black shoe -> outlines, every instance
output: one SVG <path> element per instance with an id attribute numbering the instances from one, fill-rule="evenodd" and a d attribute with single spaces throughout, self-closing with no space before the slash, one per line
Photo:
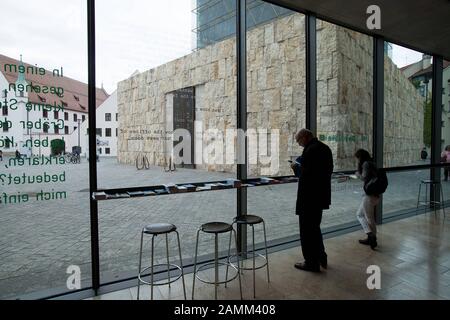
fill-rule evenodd
<path id="1" fill-rule="evenodd" d="M 369 244 L 372 250 L 374 250 L 377 246 L 377 240 L 376 236 L 370 236 L 369 239 Z"/>
<path id="2" fill-rule="evenodd" d="M 320 272 L 320 266 L 313 266 L 309 265 L 304 262 L 300 262 L 295 264 L 295 268 L 306 271 L 315 272 Z"/>
<path id="3" fill-rule="evenodd" d="M 365 239 L 359 240 L 359 244 L 360 243 L 364 245 L 368 245 L 372 248 L 370 249 L 375 249 L 377 246 L 377 240 L 376 236 L 372 235 L 370 235 Z"/>
<path id="4" fill-rule="evenodd" d="M 320 266 L 325 269 L 327 269 L 327 257 L 325 254 L 320 260 Z"/>
<path id="5" fill-rule="evenodd" d="M 359 240 L 359 243 L 365 245 L 370 245 L 370 241 L 369 236 L 368 238 Z"/>

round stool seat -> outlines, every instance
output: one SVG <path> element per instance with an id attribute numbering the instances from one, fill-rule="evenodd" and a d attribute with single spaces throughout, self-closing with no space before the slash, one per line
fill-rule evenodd
<path id="1" fill-rule="evenodd" d="M 240 216 L 235 218 L 234 221 L 238 224 L 246 224 L 250 225 L 257 224 L 263 222 L 263 220 L 261 217 L 254 215 L 247 215 L 243 216 Z"/>
<path id="2" fill-rule="evenodd" d="M 152 223 L 154 224 L 150 224 L 144 227 L 143 232 L 147 234 L 164 234 L 176 231 L 176 226 L 172 224 L 166 223 Z"/>
<path id="3" fill-rule="evenodd" d="M 206 233 L 214 233 L 216 234 L 221 233 L 228 232 L 232 230 L 232 225 L 224 222 L 212 222 L 204 224 L 201 226 L 201 230 Z"/>

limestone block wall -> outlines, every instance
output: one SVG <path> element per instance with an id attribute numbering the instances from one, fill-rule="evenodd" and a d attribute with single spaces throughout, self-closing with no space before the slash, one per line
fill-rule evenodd
<path id="1" fill-rule="evenodd" d="M 236 125 L 236 55 L 235 39 L 231 38 L 217 43 L 175 60 L 127 79 L 118 84 L 119 134 L 118 151 L 118 162 L 133 164 L 138 154 L 145 153 L 153 165 L 162 165 L 170 154 L 171 132 L 167 130 L 172 108 L 170 101 L 171 91 L 194 86 L 196 94 L 195 118 L 197 122 L 196 132 L 218 129 L 222 133 Z M 286 160 L 302 152 L 293 137 L 296 131 L 305 126 L 305 44 L 304 17 L 300 14 L 292 14 L 250 30 L 247 35 L 247 91 L 248 129 L 278 129 L 280 134 L 278 163 L 267 163 L 251 154 L 258 163 L 248 165 L 249 175 L 292 174 Z M 372 133 L 372 40 L 366 36 L 328 23 L 317 21 L 318 136 L 330 146 L 333 152 L 336 170 L 355 168 L 353 155 L 357 148 L 365 148 L 371 151 Z M 422 102 L 414 88 L 390 60 L 386 58 L 385 65 L 386 142 L 385 147 L 387 165 L 409 164 L 416 159 L 421 146 L 423 127 Z M 216 164 L 208 164 L 196 157 L 197 169 L 217 171 L 235 172 L 235 165 L 219 163 L 220 158 L 235 154 L 235 147 L 226 145 L 221 149 L 209 152 L 209 159 L 216 157 Z M 225 141 L 225 137 L 196 133 L 197 146 L 201 140 L 206 147 L 213 138 Z"/>
<path id="2" fill-rule="evenodd" d="M 387 57 L 384 64 L 385 82 L 384 92 L 385 98 L 385 118 L 384 125 L 385 129 L 384 136 L 384 166 L 398 166 L 412 164 L 420 159 L 420 152 L 423 147 L 424 109 L 424 98 L 420 96 L 414 86 Z"/>

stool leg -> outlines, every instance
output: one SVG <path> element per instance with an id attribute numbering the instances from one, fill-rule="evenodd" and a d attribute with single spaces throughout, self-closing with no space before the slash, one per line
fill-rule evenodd
<path id="1" fill-rule="evenodd" d="M 237 268 L 239 283 L 240 292 L 241 300 L 243 300 L 242 292 L 241 277 L 240 269 L 239 265 L 239 261 L 238 260 L 237 267 Z M 236 253 L 238 250 L 238 245 L 236 231 L 233 229 L 232 231 L 234 234 L 236 250 Z"/>
<path id="2" fill-rule="evenodd" d="M 218 282 L 218 245 L 218 236 L 219 235 L 215 234 L 215 252 L 214 250 L 215 256 L 215 300 L 217 300 Z"/>
<path id="3" fill-rule="evenodd" d="M 169 288 L 171 287 L 170 280 L 170 269 L 169 254 L 168 237 L 167 233 L 165 234 L 166 242 L 166 251 L 167 263 L 168 273 L 168 277 L 169 285 L 168 283 Z"/>
<path id="4" fill-rule="evenodd" d="M 196 272 L 197 258 L 198 246 L 199 238 L 200 228 L 197 232 L 196 242 L 196 246 L 194 260 L 194 270 L 193 277 L 192 294 L 192 300 L 194 300 L 194 290 L 195 286 Z"/>
<path id="5" fill-rule="evenodd" d="M 254 298 L 256 298 L 256 286 L 255 281 L 256 283 L 255 276 L 256 272 L 255 265 L 256 267 L 255 260 L 256 252 L 255 243 L 254 226 L 253 224 L 251 225 L 252 229 L 252 238 L 253 258 L 253 288 Z"/>
<path id="6" fill-rule="evenodd" d="M 227 282 L 226 282 L 228 278 L 228 275 L 229 265 L 231 262 L 230 260 L 231 246 L 232 232 L 230 232 L 229 245 L 228 249 L 227 264 L 226 268 L 225 285 L 225 289 L 227 286 Z"/>
<path id="7" fill-rule="evenodd" d="M 443 193 L 443 189 L 442 185 L 440 185 L 440 189 L 441 197 L 440 202 L 441 200 L 440 204 L 441 204 L 444 215 L 444 219 L 445 217 L 445 206 Z"/>
<path id="8" fill-rule="evenodd" d="M 143 237 L 144 232 L 141 232 L 140 248 L 139 259 L 138 276 L 138 281 L 137 296 L 137 300 L 139 300 L 140 294 L 140 283 L 141 283 L 140 279 L 141 267 L 142 259 L 142 255 Z"/>
<path id="9" fill-rule="evenodd" d="M 434 195 L 433 193 L 434 199 L 434 203 L 433 201 L 434 207 L 434 212 L 436 216 L 437 213 L 437 203 L 436 198 L 437 194 L 436 191 L 436 187 L 438 187 L 437 184 L 433 183 Z"/>
<path id="10" fill-rule="evenodd" d="M 266 260 L 267 276 L 268 282 L 270 282 L 269 267 L 269 261 L 267 249 L 267 245 L 266 230 L 265 223 L 263 219 L 263 230 L 264 234 L 265 250 Z"/>
<path id="11" fill-rule="evenodd" d="M 422 183 L 420 183 L 419 188 L 418 196 L 417 203 L 417 208 L 416 206 L 417 210 L 419 207 L 419 203 L 421 192 Z"/>
<path id="12" fill-rule="evenodd" d="M 153 291 L 154 273 L 154 241 L 155 235 L 153 235 L 152 238 L 152 246 L 151 263 L 151 296 L 151 300 L 153 300 Z"/>
<path id="13" fill-rule="evenodd" d="M 176 231 L 175 231 L 177 235 L 178 247 L 179 251 L 180 265 L 181 269 L 182 281 L 184 296 L 185 301 L 186 299 L 186 292 L 185 283 L 183 267 L 182 259 L 181 248 L 180 244 L 179 233 Z"/>

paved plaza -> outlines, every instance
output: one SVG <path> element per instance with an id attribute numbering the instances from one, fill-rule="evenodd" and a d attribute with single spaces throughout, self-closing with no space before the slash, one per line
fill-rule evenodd
<path id="1" fill-rule="evenodd" d="M 4 168 L 7 159 L 0 163 L 0 174 L 28 175 L 65 173 L 65 181 L 44 184 L 2 185 L 0 179 L 0 193 L 29 195 L 29 202 L 0 204 L 0 298 L 13 298 L 18 295 L 53 288 L 65 289 L 68 275 L 65 270 L 71 265 L 81 266 L 82 284 L 88 285 L 91 277 L 89 194 L 89 171 L 86 159 L 80 164 L 73 164 Z M 203 223 L 210 221 L 231 221 L 236 212 L 236 189 L 226 190 L 102 201 L 99 202 L 100 265 L 102 281 L 113 280 L 137 271 L 140 231 L 145 224 L 156 222 L 168 222 L 176 224 L 180 233 L 183 259 L 192 259 L 194 253 L 196 230 Z M 138 170 L 133 166 L 118 164 L 115 158 L 101 158 L 98 164 L 98 188 L 118 188 L 171 183 L 210 181 L 234 178 L 234 174 L 178 168 L 176 172 L 165 172 L 161 167 L 152 167 L 148 170 Z M 266 220 L 268 241 L 298 234 L 298 220 L 294 213 L 297 184 L 287 184 L 248 188 L 248 212 L 262 216 Z M 324 212 L 322 227 L 327 228 L 354 221 L 361 196 L 361 182 L 353 180 L 342 183 L 333 182 L 333 196 L 331 209 Z M 389 174 L 390 186 L 384 198 L 385 215 L 409 208 L 415 208 L 420 179 L 428 178 L 428 170 Z M 211 253 L 214 248 L 210 238 L 202 234 L 198 252 L 202 255 Z M 52 193 L 66 191 L 66 199 L 49 200 L 35 199 L 42 191 Z M 164 238 L 157 237 L 155 257 L 159 260 L 165 255 Z M 170 237 L 170 257 L 177 258 L 175 237 Z M 450 182 L 444 184 L 444 197 L 450 199 Z M 224 236 L 220 243 L 222 249 L 228 248 L 228 238 Z M 262 233 L 257 228 L 256 241 L 262 241 Z M 149 261 L 148 249 L 144 258 Z"/>

